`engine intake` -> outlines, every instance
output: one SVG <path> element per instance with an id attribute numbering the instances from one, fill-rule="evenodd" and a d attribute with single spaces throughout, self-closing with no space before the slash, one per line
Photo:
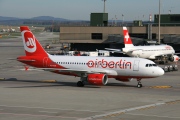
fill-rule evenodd
<path id="1" fill-rule="evenodd" d="M 174 55 L 168 59 L 172 62 L 177 62 L 179 59 L 180 58 L 176 55 Z"/>

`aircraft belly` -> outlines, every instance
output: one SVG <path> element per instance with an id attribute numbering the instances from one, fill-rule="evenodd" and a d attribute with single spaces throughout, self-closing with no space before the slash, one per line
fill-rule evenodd
<path id="1" fill-rule="evenodd" d="M 121 76 L 132 76 L 136 75 L 137 72 L 135 72 L 132 70 L 133 71 L 126 70 L 122 69 L 124 70 L 117 70 L 118 75 Z"/>

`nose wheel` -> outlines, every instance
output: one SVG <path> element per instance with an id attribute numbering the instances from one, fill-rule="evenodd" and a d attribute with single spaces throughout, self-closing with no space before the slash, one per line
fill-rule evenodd
<path id="1" fill-rule="evenodd" d="M 141 82 L 140 84 L 139 82 L 137 85 L 138 88 L 141 88 L 142 86 Z"/>
<path id="2" fill-rule="evenodd" d="M 141 80 L 141 79 L 136 80 L 138 81 L 137 88 L 141 88 L 142 87 Z"/>

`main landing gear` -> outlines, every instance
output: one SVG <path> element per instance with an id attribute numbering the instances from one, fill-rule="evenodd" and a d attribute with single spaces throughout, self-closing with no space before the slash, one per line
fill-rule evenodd
<path id="1" fill-rule="evenodd" d="M 80 78 L 80 81 L 77 82 L 77 87 L 84 87 L 85 83 L 87 80 L 87 75 L 86 74 L 82 74 Z"/>
<path id="2" fill-rule="evenodd" d="M 142 87 L 141 80 L 142 79 L 137 79 L 138 82 L 137 87 L 140 88 Z"/>
<path id="3" fill-rule="evenodd" d="M 157 57 L 158 62 L 160 63 L 158 64 L 164 64 L 169 62 L 167 61 L 173 61 L 173 56 L 168 56 L 167 55 L 163 56 Z"/>
<path id="4" fill-rule="evenodd" d="M 77 84 L 78 87 L 84 87 L 84 82 L 82 81 L 78 81 Z"/>

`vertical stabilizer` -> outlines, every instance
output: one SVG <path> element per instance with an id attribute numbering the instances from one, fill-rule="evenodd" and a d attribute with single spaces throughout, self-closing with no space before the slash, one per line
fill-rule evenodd
<path id="1" fill-rule="evenodd" d="M 132 47 L 134 46 L 130 37 L 128 31 L 126 27 L 123 27 L 124 41 L 125 48 Z"/>
<path id="2" fill-rule="evenodd" d="M 26 55 L 27 56 L 40 56 L 47 57 L 48 55 L 44 49 L 38 41 L 30 30 L 27 26 L 21 26 L 20 29 L 22 37 L 24 47 Z"/>

